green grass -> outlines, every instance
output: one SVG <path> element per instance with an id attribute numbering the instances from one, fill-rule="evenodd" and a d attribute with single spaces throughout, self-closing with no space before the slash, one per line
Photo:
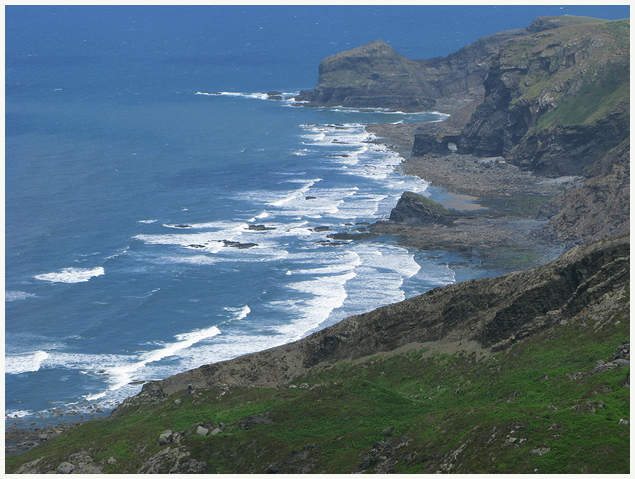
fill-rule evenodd
<path id="1" fill-rule="evenodd" d="M 371 448 L 389 439 L 395 447 L 386 452 L 398 461 L 391 472 L 418 473 L 436 472 L 443 465 L 458 473 L 562 473 L 626 473 L 629 469 L 629 427 L 618 425 L 619 418 L 629 418 L 629 389 L 623 387 L 628 367 L 589 376 L 598 359 L 607 360 L 621 342 L 629 337 L 628 296 L 622 298 L 622 308 L 598 314 L 604 319 L 604 326 L 597 328 L 592 317 L 551 328 L 492 355 L 460 350 L 451 355 L 418 350 L 315 370 L 293 382 L 298 386 L 305 383 L 312 387 L 276 389 L 238 388 L 225 391 L 210 389 L 194 395 L 175 395 L 157 403 L 131 407 L 112 419 L 90 422 L 21 456 L 7 457 L 7 472 L 14 472 L 20 464 L 44 454 L 57 465 L 79 449 L 89 449 L 94 460 L 104 461 L 113 456 L 117 464 L 106 464 L 105 472 L 134 473 L 142 466 L 142 460 L 162 450 L 156 439 L 165 429 L 190 430 L 199 421 L 234 424 L 228 431 L 214 436 L 188 436 L 182 440 L 194 459 L 205 462 L 210 473 L 261 473 L 274 464 L 285 472 L 298 472 L 293 465 L 311 463 L 311 472 L 352 473 Z M 235 425 L 237 419 L 265 413 L 274 422 L 243 431 Z M 551 451 L 540 458 L 531 453 L 533 448 L 547 447 Z M 449 455 L 463 446 L 453 463 Z M 571 380 L 573 373 L 583 373 Z"/>

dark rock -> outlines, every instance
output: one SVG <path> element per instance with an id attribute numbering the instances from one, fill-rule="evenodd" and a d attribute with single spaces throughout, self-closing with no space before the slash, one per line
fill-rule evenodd
<path id="1" fill-rule="evenodd" d="M 610 359 L 610 361 L 613 361 L 617 359 L 621 359 L 630 360 L 630 340 L 625 340 L 617 349 L 613 356 Z"/>
<path id="2" fill-rule="evenodd" d="M 305 198 L 306 200 L 310 200 L 317 199 L 317 197 L 313 196 L 306 196 Z"/>
<path id="3" fill-rule="evenodd" d="M 256 243 L 243 243 L 232 241 L 227 240 L 223 240 L 224 246 L 228 247 L 232 247 L 240 249 L 246 249 L 258 246 L 258 244 Z"/>
<path id="4" fill-rule="evenodd" d="M 263 424 L 270 424 L 274 422 L 270 419 L 262 416 L 251 416 L 242 419 L 237 422 L 237 428 L 244 430 L 252 429 L 257 426 Z"/>
<path id="5" fill-rule="evenodd" d="M 451 226 L 456 218 L 456 216 L 441 205 L 424 196 L 410 192 L 404 192 L 401 197 L 396 206 L 391 212 L 389 220 L 399 223 L 414 225 L 436 225 Z"/>
<path id="6" fill-rule="evenodd" d="M 343 232 L 331 234 L 326 237 L 339 240 L 365 240 L 374 238 L 379 235 L 375 233 L 356 233 Z"/>
<path id="7" fill-rule="evenodd" d="M 315 232 L 319 232 L 330 231 L 330 227 L 326 226 L 318 226 L 320 227 L 313 228 L 314 233 Z"/>
<path id="8" fill-rule="evenodd" d="M 248 229 L 251 231 L 263 231 L 274 230 L 277 228 L 273 227 L 267 227 L 264 225 L 249 225 Z"/>

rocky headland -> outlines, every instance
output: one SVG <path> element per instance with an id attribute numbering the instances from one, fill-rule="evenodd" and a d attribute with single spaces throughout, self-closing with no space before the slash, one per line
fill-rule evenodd
<path id="1" fill-rule="evenodd" d="M 88 422 L 7 461 L 7 472 L 30 473 L 403 473 L 627 473 L 629 469 L 630 306 L 629 167 L 629 20 L 611 21 L 577 17 L 543 17 L 526 28 L 488 36 L 444 58 L 417 60 L 406 59 L 380 40 L 323 60 L 316 89 L 300 96 L 307 106 L 379 107 L 410 111 L 434 109 L 451 115 L 444 122 L 369 126 L 378 140 L 403 154 L 405 173 L 420 176 L 444 193 L 439 201 L 405 191 L 388 220 L 369 225 L 366 232 L 333 232 L 333 238 L 367 239 L 383 233 L 398 235 L 405 244 L 426 249 L 442 249 L 482 255 L 493 262 L 517 253 L 530 258 L 513 264 L 515 271 L 502 276 L 453 284 L 350 318 L 296 342 L 147 383 L 140 394 L 123 402 L 108 419 Z"/>

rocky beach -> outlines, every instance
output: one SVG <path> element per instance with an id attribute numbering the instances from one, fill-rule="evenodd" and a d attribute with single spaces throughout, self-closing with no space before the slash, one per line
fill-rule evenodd
<path id="1" fill-rule="evenodd" d="M 555 259 L 566 247 L 542 238 L 539 231 L 547 222 L 539 217 L 539 208 L 550 199 L 576 185 L 582 178 L 570 177 L 551 179 L 540 178 L 507 162 L 502 158 L 482 158 L 450 152 L 412 156 L 415 131 L 424 127 L 414 124 L 401 125 L 374 125 L 366 128 L 378 137 L 376 141 L 384 143 L 404 157 L 401 167 L 405 173 L 422 178 L 445 193 L 439 201 L 444 207 L 455 212 L 453 221 L 449 224 L 412 225 L 401 222 L 378 222 L 369 229 L 373 232 L 398 235 L 404 245 L 425 249 L 437 249 L 479 254 L 503 269 L 534 266 L 539 263 Z M 432 127 L 438 130 L 442 124 L 436 124 Z"/>

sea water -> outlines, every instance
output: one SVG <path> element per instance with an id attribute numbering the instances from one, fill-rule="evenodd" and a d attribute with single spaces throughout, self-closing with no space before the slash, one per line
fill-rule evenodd
<path id="1" fill-rule="evenodd" d="M 448 254 L 407 249 L 390 237 L 359 241 L 329 239 L 334 232 L 363 230 L 369 224 L 386 218 L 404 190 L 431 195 L 427 181 L 403 175 L 397 166 L 403 159 L 380 143 L 364 127 L 371 123 L 442 121 L 444 116 L 435 112 L 408 113 L 338 108 L 306 108 L 293 101 L 299 90 L 313 87 L 320 58 L 377 39 L 379 33 L 367 29 L 378 10 L 360 10 L 368 19 L 334 7 L 324 9 L 233 7 L 7 7 L 6 144 L 5 412 L 8 422 L 60 420 L 106 412 L 140 389 L 143 382 L 294 341 L 348 317 L 469 277 L 489 275 L 485 271 L 457 272 Z M 393 19 L 392 30 L 411 17 L 407 8 Z M 270 90 L 279 90 L 278 100 L 265 94 Z M 416 35 L 395 40 L 416 43 Z M 332 13 L 348 12 L 348 22 Z M 385 33 L 386 23 L 373 24 Z"/>

